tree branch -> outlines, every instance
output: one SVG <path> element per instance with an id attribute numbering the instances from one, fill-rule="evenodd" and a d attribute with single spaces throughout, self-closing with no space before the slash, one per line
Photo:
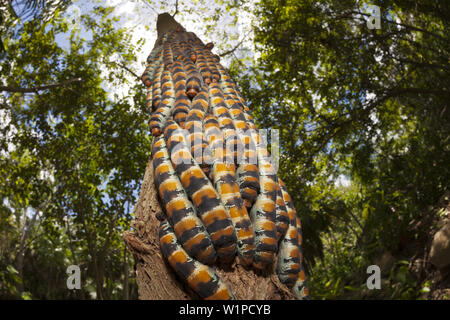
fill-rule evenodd
<path id="1" fill-rule="evenodd" d="M 220 57 L 223 57 L 229 54 L 234 53 L 235 49 L 236 51 L 237 49 L 243 42 L 247 37 L 248 34 L 242 38 L 237 44 L 236 46 L 235 46 L 231 49 L 219 54 Z"/>
<path id="2" fill-rule="evenodd" d="M 175 17 L 176 14 L 179 13 L 178 8 L 178 0 L 176 0 L 175 7 L 175 11 L 173 15 L 171 16 L 174 17 Z"/>
<path id="3" fill-rule="evenodd" d="M 66 80 L 58 83 L 41 86 L 28 88 L 15 87 L 5 86 L 0 86 L 0 91 L 12 92 L 31 93 L 36 93 L 39 91 L 50 89 L 57 87 L 64 86 L 67 84 L 74 82 L 79 82 L 83 79 L 81 78 L 73 78 L 75 79 Z"/>
<path id="4" fill-rule="evenodd" d="M 130 69 L 125 65 L 114 61 L 111 61 L 107 63 L 111 63 L 114 64 L 122 68 L 127 71 L 131 74 L 139 81 L 141 81 L 141 77 L 138 76 L 135 72 Z"/>

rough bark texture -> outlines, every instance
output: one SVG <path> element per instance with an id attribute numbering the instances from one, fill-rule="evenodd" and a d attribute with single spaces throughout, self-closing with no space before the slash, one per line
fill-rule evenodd
<path id="1" fill-rule="evenodd" d="M 124 238 L 128 247 L 133 254 L 135 262 L 136 274 L 139 295 L 139 299 L 150 300 L 174 300 L 197 299 L 196 295 L 179 281 L 169 266 L 164 262 L 159 247 L 158 232 L 159 222 L 156 217 L 156 213 L 161 210 L 153 180 L 153 168 L 151 159 L 147 166 L 139 198 L 134 210 L 135 219 L 132 223 L 133 232 L 129 231 L 125 232 Z M 275 300 L 282 299 L 294 299 L 292 293 L 283 285 L 279 281 L 273 269 L 263 274 L 256 274 L 254 270 L 247 270 L 243 266 L 235 264 L 227 270 L 214 267 L 223 280 L 230 285 L 237 299 Z"/>
<path id="2" fill-rule="evenodd" d="M 171 300 L 175 299 L 179 300 L 199 298 L 192 291 L 179 280 L 169 266 L 164 261 L 160 250 L 158 233 L 159 223 L 156 217 L 156 213 L 162 210 L 159 203 L 154 183 L 152 161 L 150 160 L 147 166 L 139 198 L 134 210 L 135 219 L 132 223 L 133 232 L 129 231 L 125 232 L 124 239 L 135 259 L 136 279 L 138 287 L 139 299 L 147 299 L 156 300 L 160 299 Z M 295 299 L 289 289 L 280 283 L 273 269 L 267 271 L 263 274 L 256 274 L 254 270 L 249 270 L 236 263 L 226 269 L 214 267 L 223 280 L 230 285 L 234 294 L 237 299 L 260 299 L 264 300 L 287 299 Z M 157 23 L 158 38 L 160 38 L 168 31 L 176 29 L 179 25 L 168 13 L 159 15 Z"/>

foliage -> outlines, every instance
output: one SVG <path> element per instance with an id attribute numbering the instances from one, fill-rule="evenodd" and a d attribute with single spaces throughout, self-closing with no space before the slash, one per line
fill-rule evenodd
<path id="1" fill-rule="evenodd" d="M 132 63 L 139 48 L 130 46 L 127 30 L 114 28 L 115 18 L 109 17 L 113 9 L 98 7 L 90 14 L 82 16 L 82 27 L 70 31 L 63 15 L 58 15 L 47 21 L 33 19 L 21 24 L 4 39 L 6 54 L 1 63 L 2 77 L 7 93 L 2 97 L 1 172 L 2 223 L 4 221 L 2 249 L 8 255 L 2 256 L 2 264 L 15 265 L 18 273 L 1 274 L 5 277 L 19 276 L 17 290 L 11 286 L 1 289 L 4 296 L 15 297 L 28 290 L 33 298 L 48 299 L 95 296 L 99 298 L 119 298 L 132 292 L 123 293 L 123 287 L 133 285 L 125 282 L 124 273 L 131 265 L 121 235 L 129 226 L 131 208 L 135 201 L 147 160 L 150 141 L 146 131 L 143 93 L 138 80 L 128 81 L 128 71 L 118 65 Z M 94 284 L 94 292 L 79 292 L 74 295 L 65 287 L 66 269 L 71 264 L 80 265 L 83 281 Z M 103 79 L 111 86 L 118 82 L 123 86 L 129 83 L 130 89 L 125 97 L 110 97 L 104 87 Z M 52 89 L 36 89 L 30 95 L 19 90 L 39 87 L 56 83 Z M 65 48 L 55 38 L 68 33 L 68 44 Z M 110 60 L 112 51 L 121 60 Z"/>
<path id="2" fill-rule="evenodd" d="M 257 56 L 250 73 L 243 75 L 237 71 L 243 68 L 237 61 L 232 66 L 246 96 L 261 127 L 280 129 L 281 151 L 280 170 L 295 198 L 295 203 L 304 223 L 305 257 L 311 270 L 318 258 L 324 258 L 313 270 L 313 292 L 324 298 L 343 296 L 347 283 L 353 276 L 351 270 L 364 276 L 365 269 L 383 250 L 399 253 L 414 236 L 408 232 L 408 224 L 415 219 L 420 219 L 449 187 L 450 134 L 448 101 L 450 96 L 449 60 L 450 50 L 448 15 L 450 7 L 441 1 L 285 1 L 260 0 L 256 8 L 254 27 Z M 370 3 L 381 8 L 381 29 L 368 29 L 366 21 L 370 13 L 364 11 Z M 344 178 L 349 179 L 350 191 L 339 182 Z M 397 292 L 394 296 L 406 297 Z"/>

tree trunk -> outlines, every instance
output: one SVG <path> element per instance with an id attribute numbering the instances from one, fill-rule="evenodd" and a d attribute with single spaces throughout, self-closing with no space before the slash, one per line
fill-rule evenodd
<path id="1" fill-rule="evenodd" d="M 154 184 L 152 160 L 149 160 L 145 173 L 138 201 L 134 209 L 135 219 L 131 225 L 135 232 L 125 231 L 124 238 L 127 246 L 134 256 L 139 299 L 159 300 L 157 299 L 172 300 L 199 299 L 196 295 L 179 280 L 169 265 L 165 263 L 160 250 L 158 233 L 159 229 L 159 223 L 155 214 L 162 211 Z M 245 268 L 235 263 L 226 270 L 213 267 L 221 278 L 230 286 L 237 299 L 259 299 L 264 300 L 295 299 L 289 289 L 279 282 L 274 267 L 263 274 Z M 176 29 L 180 25 L 168 13 L 159 14 L 157 23 L 158 39 L 167 31 Z"/>

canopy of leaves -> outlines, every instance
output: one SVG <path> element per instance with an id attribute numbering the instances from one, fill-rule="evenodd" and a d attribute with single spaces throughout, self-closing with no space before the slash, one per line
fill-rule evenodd
<path id="1" fill-rule="evenodd" d="M 262 0 L 257 4 L 254 25 L 256 51 L 259 55 L 250 74 L 239 77 L 241 84 L 261 127 L 280 129 L 282 175 L 293 192 L 296 206 L 303 220 L 306 258 L 311 268 L 316 257 L 323 257 L 324 252 L 334 255 L 335 261 L 325 258 L 327 264 L 317 267 L 318 277 L 313 279 L 313 289 L 322 280 L 323 297 L 333 297 L 332 289 L 336 284 L 337 296 L 357 273 L 363 274 L 368 264 L 382 250 L 398 251 L 411 236 L 407 229 L 410 222 L 426 214 L 429 206 L 435 204 L 450 184 L 450 107 L 450 81 L 449 72 L 450 50 L 449 25 L 450 5 L 442 1 L 326 1 Z M 367 22 L 372 15 L 367 5 L 376 5 L 380 7 L 381 29 L 369 29 Z M 234 70 L 243 68 L 235 61 Z M 341 186 L 343 178 L 350 186 Z M 366 258 L 363 266 L 361 256 Z"/>
<path id="2" fill-rule="evenodd" d="M 128 267 L 121 232 L 129 227 L 131 209 L 135 202 L 147 160 L 150 141 L 146 129 L 143 92 L 137 79 L 127 81 L 129 71 L 119 66 L 134 63 L 136 47 L 129 45 L 130 35 L 123 29 L 115 29 L 113 25 L 116 19 L 110 16 L 113 9 L 98 7 L 91 14 L 82 16 L 80 27 L 70 30 L 63 16 L 58 13 L 49 20 L 32 19 L 10 30 L 9 37 L 3 37 L 6 53 L 0 63 L 4 93 L 1 103 L 2 120 L 1 133 L 0 181 L 2 234 L 2 256 L 1 263 L 2 277 L 12 277 L 11 270 L 14 265 L 18 275 L 17 286 L 0 287 L 0 294 L 7 297 L 28 294 L 34 298 L 67 298 L 75 295 L 85 298 L 89 293 L 99 298 L 123 297 L 125 293 L 124 274 Z M 72 264 L 80 265 L 86 284 L 85 291 L 72 292 L 65 288 L 66 268 Z M 103 82 L 132 86 L 126 97 L 111 97 Z M 68 45 L 56 39 L 63 34 L 68 34 Z M 110 60 L 113 51 L 120 61 Z"/>

